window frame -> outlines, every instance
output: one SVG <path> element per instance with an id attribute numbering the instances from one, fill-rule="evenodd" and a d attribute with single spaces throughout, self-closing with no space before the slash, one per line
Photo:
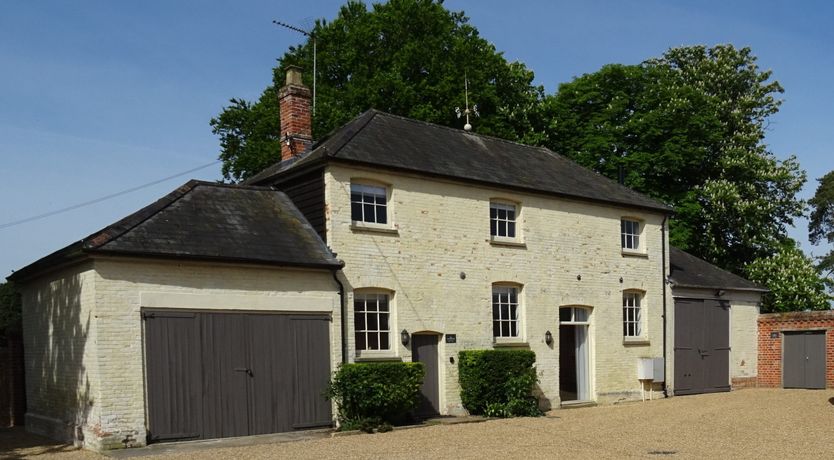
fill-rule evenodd
<path id="1" fill-rule="evenodd" d="M 395 228 L 393 222 L 393 215 L 391 203 L 392 187 L 388 184 L 377 181 L 362 179 L 350 179 L 349 187 L 350 220 L 352 228 L 385 229 L 391 229 Z M 374 212 L 374 221 L 365 220 L 365 212 L 367 206 L 371 206 Z M 362 220 L 356 220 L 354 213 L 354 205 L 359 203 Z M 354 201 L 354 196 L 357 192 L 354 188 L 360 188 L 358 192 L 361 196 L 360 201 Z M 380 218 L 379 209 L 384 209 L 385 213 L 383 218 L 385 222 L 379 222 Z M 374 202 L 369 202 L 365 201 L 365 197 L 374 197 Z M 385 200 L 384 204 L 379 204 L 376 200 L 381 197 Z M 372 190 L 367 189 L 376 189 L 377 194 Z"/>
<path id="2" fill-rule="evenodd" d="M 558 325 L 583 325 L 590 326 L 592 308 L 587 306 L 577 305 L 568 305 L 559 307 L 559 318 Z M 586 319 L 582 320 L 576 320 L 576 310 L 587 312 Z M 561 313 L 564 311 L 570 311 L 570 320 L 562 320 Z"/>
<path id="3" fill-rule="evenodd" d="M 522 207 L 520 202 L 512 200 L 500 198 L 491 198 L 489 201 L 489 232 L 490 242 L 498 244 L 522 244 L 521 219 Z M 512 220 L 506 218 L 502 219 L 497 216 L 499 210 L 508 211 L 513 211 L 513 216 Z M 499 223 L 502 223 L 505 230 L 505 235 L 499 235 Z M 494 218 L 493 216 L 493 209 L 497 210 Z M 510 229 L 512 229 L 513 236 L 509 236 Z M 495 232 L 492 231 L 495 227 Z"/>
<path id="4" fill-rule="evenodd" d="M 645 302 L 645 291 L 632 289 L 622 291 L 622 315 L 623 337 L 624 341 L 642 341 L 646 339 L 645 311 L 646 307 Z M 629 305 L 629 300 L 636 301 Z M 628 314 L 631 310 L 631 315 Z"/>
<path id="5" fill-rule="evenodd" d="M 357 359 L 391 358 L 397 356 L 399 340 L 396 332 L 396 312 L 393 291 L 379 288 L 361 288 L 354 289 L 352 297 L 353 342 L 354 353 Z M 367 297 L 376 297 L 385 296 L 387 307 L 387 336 L 388 348 L 382 348 L 382 334 L 386 331 L 381 328 L 382 323 L 380 315 L 384 312 L 380 310 L 379 298 L 377 298 L 376 310 L 368 310 Z M 370 334 L 377 334 L 378 349 L 368 348 Z M 369 329 L 368 313 L 376 313 L 376 329 Z M 364 314 L 365 328 L 357 328 L 357 316 L 360 312 Z M 357 302 L 364 299 L 364 310 L 357 310 Z M 359 334 L 364 334 L 364 347 L 360 348 Z"/>
<path id="6" fill-rule="evenodd" d="M 620 219 L 620 232 L 621 250 L 623 254 L 645 254 L 645 240 L 644 236 L 645 224 L 645 220 L 632 216 L 622 216 Z M 635 234 L 632 227 L 632 232 L 626 232 L 626 224 L 637 224 L 637 231 Z M 636 241 L 636 247 L 627 247 L 626 243 L 628 238 L 631 238 L 632 244 Z"/>
<path id="7" fill-rule="evenodd" d="M 523 294 L 523 285 L 512 282 L 496 282 L 491 284 L 490 289 L 490 305 L 492 337 L 493 343 L 497 345 L 508 344 L 521 344 L 525 343 L 524 311 Z M 502 331 L 502 323 L 507 323 L 511 333 L 514 323 L 516 335 L 495 335 L 496 321 L 498 324 L 500 334 Z M 508 318 L 503 318 L 502 309 L 503 305 L 507 307 Z M 507 290 L 503 293 L 499 292 L 499 301 L 496 305 L 496 290 L 502 291 Z M 507 296 L 506 302 L 501 302 L 500 296 L 503 294 Z M 514 303 L 513 298 L 512 294 L 514 294 Z"/>

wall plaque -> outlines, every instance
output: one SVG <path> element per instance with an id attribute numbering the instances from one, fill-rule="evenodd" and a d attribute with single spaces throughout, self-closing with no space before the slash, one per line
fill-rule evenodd
<path id="1" fill-rule="evenodd" d="M 445 343 L 451 343 L 449 344 L 456 343 L 456 334 L 445 334 Z"/>

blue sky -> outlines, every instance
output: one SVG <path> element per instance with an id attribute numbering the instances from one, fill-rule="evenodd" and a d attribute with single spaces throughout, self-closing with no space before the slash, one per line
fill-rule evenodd
<path id="1" fill-rule="evenodd" d="M 255 99 L 270 81 L 272 67 L 287 48 L 302 41 L 298 35 L 271 25 L 272 18 L 303 25 L 317 18 L 334 18 L 342 1 L 309 0 L 304 2 L 214 1 L 77 2 L 5 0 L 0 7 L 0 225 L 100 197 L 211 163 L 220 150 L 207 122 L 233 97 Z M 446 0 L 450 10 L 464 10 L 481 33 L 510 59 L 525 62 L 549 92 L 576 76 L 597 70 L 606 63 L 637 63 L 677 45 L 730 43 L 752 47 L 762 68 L 770 68 L 786 90 L 781 112 L 772 118 L 766 142 L 780 158 L 795 154 L 810 178 L 801 197 L 812 197 L 817 178 L 834 168 L 830 146 L 834 145 L 834 27 L 834 2 L 689 1 L 552 1 Z M 190 178 L 213 180 L 221 178 L 219 164 L 195 173 L 78 210 L 0 230 L 0 275 L 4 275 L 99 229 L 157 199 Z M 808 250 L 820 255 L 824 249 L 808 246 L 806 222 L 800 221 L 791 233 Z"/>

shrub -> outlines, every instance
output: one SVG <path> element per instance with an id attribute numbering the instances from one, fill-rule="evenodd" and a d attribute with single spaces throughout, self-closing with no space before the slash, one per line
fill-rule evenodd
<path id="1" fill-rule="evenodd" d="M 524 416 L 541 416 L 537 400 L 531 393 L 538 380 L 533 365 L 535 361 L 535 353 L 529 350 L 468 350 L 459 353 L 459 379 L 461 386 L 461 397 L 463 405 L 470 413 L 495 417 Z"/>
<path id="2" fill-rule="evenodd" d="M 422 363 L 385 362 L 387 363 L 363 363 L 343 364 L 336 373 L 327 391 L 327 398 L 336 401 L 339 420 L 343 430 L 358 429 L 371 433 L 374 428 L 385 427 L 404 418 L 408 412 L 416 408 L 420 399 L 420 389 L 425 371 Z"/>

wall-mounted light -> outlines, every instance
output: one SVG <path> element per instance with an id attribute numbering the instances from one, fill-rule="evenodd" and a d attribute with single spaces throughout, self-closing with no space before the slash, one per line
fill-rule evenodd
<path id="1" fill-rule="evenodd" d="M 401 332 L 401 341 L 404 346 L 408 345 L 408 344 L 410 340 L 410 336 L 407 330 L 403 329 Z"/>
<path id="2" fill-rule="evenodd" d="M 551 345 L 553 341 L 553 337 L 552 334 L 548 329 L 545 334 L 545 341 L 547 345 Z"/>
<path id="3" fill-rule="evenodd" d="M 724 290 L 720 289 L 716 291 L 715 294 L 716 297 L 720 297 L 724 296 L 726 292 Z"/>

